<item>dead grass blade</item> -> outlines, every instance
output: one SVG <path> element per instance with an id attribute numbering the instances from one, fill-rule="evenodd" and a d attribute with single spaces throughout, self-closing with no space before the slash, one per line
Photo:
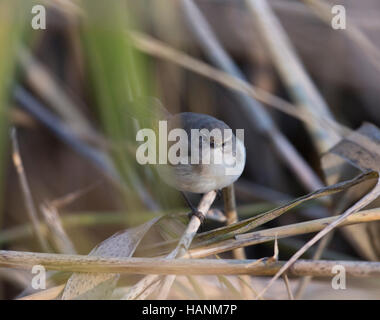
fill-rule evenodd
<path id="1" fill-rule="evenodd" d="M 112 292 L 116 285 L 119 278 L 119 274 L 105 273 L 92 274 L 86 273 L 75 273 L 70 278 L 67 283 L 62 296 L 63 300 L 72 299 L 94 299 L 107 298 L 111 296 Z M 107 239 L 94 248 L 89 255 L 90 256 L 102 255 L 108 257 L 131 257 L 136 249 L 141 240 L 149 229 L 161 218 L 157 217 L 146 223 L 140 226 L 120 232 Z"/>
<path id="2" fill-rule="evenodd" d="M 352 214 L 358 211 L 378 198 L 380 194 L 380 184 L 379 173 L 376 173 L 378 179 L 377 183 L 370 193 L 366 195 L 343 213 L 340 217 L 323 229 L 309 241 L 291 257 L 289 261 L 282 267 L 270 281 L 266 287 L 262 291 L 258 296 L 262 296 L 277 279 L 289 269 L 290 266 L 300 257 L 314 244 L 329 232 L 349 217 Z"/>
<path id="3" fill-rule="evenodd" d="M 203 240 L 212 239 L 210 240 L 215 241 L 216 237 L 220 235 L 231 237 L 251 230 L 257 227 L 278 217 L 289 210 L 309 200 L 316 199 L 343 191 L 370 179 L 373 179 L 377 177 L 376 172 L 371 171 L 360 175 L 353 179 L 320 189 L 314 192 L 291 201 L 284 205 L 246 220 L 232 224 L 228 226 L 212 230 L 213 231 L 202 233 L 196 239 Z"/>
<path id="4" fill-rule="evenodd" d="M 200 245 L 190 250 L 184 257 L 189 258 L 197 258 L 206 257 L 211 255 L 229 251 L 237 248 L 273 241 L 274 241 L 277 236 L 279 239 L 304 234 L 316 232 L 321 230 L 340 217 L 332 217 L 320 219 L 273 228 L 258 231 L 239 235 L 237 235 L 232 239 L 225 240 L 208 245 Z M 360 211 L 360 212 L 352 215 L 342 222 L 340 226 L 344 226 L 375 221 L 380 220 L 380 209 L 372 209 L 370 210 Z"/>
<path id="5" fill-rule="evenodd" d="M 284 281 L 287 291 L 288 295 L 290 300 L 294 300 L 294 298 L 291 287 L 289 281 L 287 274 L 284 274 L 283 277 Z"/>
<path id="6" fill-rule="evenodd" d="M 52 239 L 52 241 L 57 252 L 69 254 L 75 254 L 76 252 L 75 248 L 72 242 L 63 227 L 62 222 L 59 216 L 57 209 L 53 206 L 48 203 L 43 203 L 45 204 L 41 204 L 40 209 L 45 219 L 46 224 Z"/>
<path id="7" fill-rule="evenodd" d="M 46 252 L 50 251 L 48 244 L 46 240 L 43 236 L 40 230 L 39 225 L 40 225 L 36 208 L 34 204 L 30 188 L 27 180 L 18 145 L 16 129 L 12 127 L 11 134 L 11 138 L 12 142 L 13 150 L 12 156 L 14 165 L 17 171 L 22 191 L 28 214 L 33 226 L 34 232 L 39 242 L 42 249 Z"/>

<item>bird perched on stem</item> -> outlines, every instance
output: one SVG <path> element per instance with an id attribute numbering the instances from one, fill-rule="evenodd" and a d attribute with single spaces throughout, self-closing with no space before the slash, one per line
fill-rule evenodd
<path id="1" fill-rule="evenodd" d="M 197 113 L 187 112 L 171 115 L 156 98 L 150 104 L 153 109 L 153 126 L 158 137 L 158 146 L 153 147 L 155 151 L 159 150 L 159 161 L 155 165 L 160 177 L 169 185 L 182 192 L 192 211 L 196 214 L 196 210 L 183 192 L 200 193 L 206 193 L 213 190 L 220 190 L 236 181 L 242 173 L 245 165 L 246 157 L 242 131 L 237 130 L 238 136 L 234 135 L 231 128 L 224 122 L 208 115 Z M 144 141 L 143 134 L 137 140 Z"/>

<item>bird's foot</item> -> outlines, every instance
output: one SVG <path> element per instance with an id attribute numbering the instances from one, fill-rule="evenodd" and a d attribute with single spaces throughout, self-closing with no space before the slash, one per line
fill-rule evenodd
<path id="1" fill-rule="evenodd" d="M 192 213 L 191 211 L 188 216 L 189 216 L 189 220 L 190 219 L 194 216 L 195 216 L 199 219 L 201 224 L 203 224 L 204 220 L 205 220 L 205 216 L 204 215 L 201 211 L 194 209 L 193 211 L 192 209 Z"/>

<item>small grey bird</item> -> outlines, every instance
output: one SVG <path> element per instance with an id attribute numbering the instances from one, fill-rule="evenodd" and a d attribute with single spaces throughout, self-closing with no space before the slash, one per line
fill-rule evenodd
<path id="1" fill-rule="evenodd" d="M 245 148 L 242 142 L 232 134 L 228 135 L 213 136 L 208 133 L 215 129 L 219 129 L 223 133 L 227 130 L 231 130 L 229 126 L 222 121 L 208 115 L 189 112 L 185 112 L 174 115 L 168 116 L 168 131 L 178 128 L 184 129 L 188 137 L 187 145 L 188 149 L 187 160 L 185 164 L 173 164 L 169 163 L 156 165 L 160 176 L 166 183 L 183 192 L 200 193 L 206 193 L 213 190 L 219 190 L 233 183 L 239 178 L 243 171 L 245 164 Z M 192 129 L 202 130 L 207 129 L 206 133 L 201 135 L 198 143 L 192 143 Z M 199 163 L 191 163 L 191 157 L 193 152 L 199 153 Z M 221 163 L 213 163 L 217 152 L 223 155 Z M 227 168 L 235 168 L 233 174 L 228 174 Z M 208 151 L 201 148 L 203 144 L 209 145 Z M 228 149 L 224 147 L 230 142 L 232 148 Z M 205 161 L 206 155 L 210 161 Z"/>
<path id="2" fill-rule="evenodd" d="M 246 158 L 245 148 L 243 142 L 234 135 L 231 129 L 226 123 L 211 116 L 198 113 L 186 112 L 173 115 L 168 112 L 156 98 L 149 104 L 153 107 L 155 120 L 167 120 L 167 128 L 168 132 L 174 129 L 182 129 L 187 133 L 188 141 L 168 141 L 168 150 L 175 143 L 185 143 L 184 148 L 187 148 L 186 158 L 181 163 L 175 164 L 168 162 L 164 164 L 157 164 L 156 167 L 160 177 L 169 185 L 182 192 L 187 202 L 191 208 L 194 214 L 198 215 L 194 207 L 187 198 L 184 192 L 198 193 L 206 193 L 213 190 L 219 190 L 235 182 L 240 176 L 244 169 Z M 199 141 L 193 141 L 194 137 L 192 133 L 193 128 L 201 131 L 200 137 L 195 137 Z M 199 159 L 198 163 L 192 163 L 191 158 L 194 152 L 199 155 Z M 222 135 L 212 135 L 214 129 L 219 129 Z M 221 162 L 212 161 L 222 154 Z M 209 148 L 203 149 L 207 144 Z M 231 134 L 225 134 L 226 130 Z M 230 172 L 226 169 L 234 169 Z M 225 147 L 230 144 L 230 148 Z M 208 159 L 211 161 L 204 161 Z"/>

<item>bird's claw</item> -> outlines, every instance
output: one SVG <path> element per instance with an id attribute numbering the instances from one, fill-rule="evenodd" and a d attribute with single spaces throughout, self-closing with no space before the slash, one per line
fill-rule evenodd
<path id="1" fill-rule="evenodd" d="M 203 224 L 205 218 L 204 214 L 200 211 L 199 210 L 195 210 L 189 213 L 189 216 L 190 220 L 193 216 L 195 216 L 199 219 L 201 224 Z"/>

